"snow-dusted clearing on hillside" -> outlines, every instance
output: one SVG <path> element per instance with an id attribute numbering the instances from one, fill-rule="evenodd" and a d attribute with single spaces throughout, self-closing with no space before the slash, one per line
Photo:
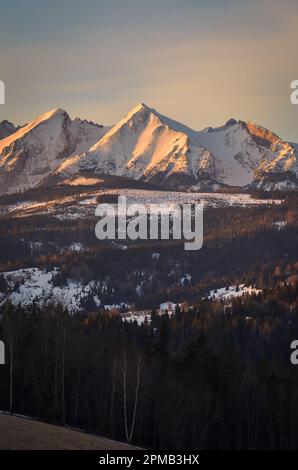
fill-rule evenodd
<path id="1" fill-rule="evenodd" d="M 13 305 L 20 305 L 24 306 L 29 305 L 35 302 L 39 305 L 43 305 L 51 303 L 60 304 L 73 313 L 82 310 L 82 302 L 86 301 L 89 297 L 93 298 L 95 305 L 100 306 L 100 301 L 97 294 L 106 286 L 98 281 L 92 281 L 85 285 L 77 281 L 68 280 L 67 285 L 58 286 L 54 286 L 53 279 L 59 272 L 58 268 L 48 271 L 36 268 L 28 268 L 9 272 L 1 273 L 9 286 L 9 293 L 0 293 L 0 304 L 10 299 Z"/>
<path id="2" fill-rule="evenodd" d="M 117 195 L 126 196 L 128 204 L 142 204 L 149 208 L 149 204 L 161 205 L 198 203 L 203 204 L 205 208 L 227 207 L 231 206 L 236 207 L 242 207 L 280 204 L 282 200 L 262 199 L 254 199 L 248 194 L 243 193 L 237 194 L 213 193 L 189 192 L 159 191 L 131 189 L 112 189 L 108 190 L 99 190 L 95 192 L 88 192 L 81 194 L 79 198 L 75 195 L 43 202 L 26 202 L 0 207 L 0 213 L 5 214 L 9 213 L 14 217 L 24 217 L 40 215 L 45 215 L 57 217 L 61 220 L 73 220 L 94 217 L 97 204 L 97 196 Z"/>
<path id="3" fill-rule="evenodd" d="M 151 314 L 143 313 L 133 313 L 129 314 L 121 315 L 121 318 L 123 322 L 132 323 L 136 322 L 138 326 L 140 326 L 144 324 L 150 324 L 151 322 Z"/>
<path id="4" fill-rule="evenodd" d="M 213 193 L 191 192 L 158 191 L 139 190 L 123 189 L 125 190 L 110 190 L 103 192 L 106 194 L 112 194 L 126 196 L 129 203 L 144 204 L 144 205 L 155 204 L 159 205 L 164 204 L 202 203 L 206 207 L 246 206 L 257 205 L 279 204 L 281 200 L 263 199 L 257 199 L 253 198 L 248 194 L 241 193 L 237 194 Z"/>
<path id="5" fill-rule="evenodd" d="M 260 292 L 262 291 L 251 286 L 247 288 L 244 284 L 240 284 L 242 285 L 236 286 L 237 285 L 230 286 L 226 289 L 225 287 L 210 291 L 208 296 L 207 297 L 212 300 L 229 300 L 236 297 L 240 297 L 246 294 L 249 295 L 262 293 Z"/>

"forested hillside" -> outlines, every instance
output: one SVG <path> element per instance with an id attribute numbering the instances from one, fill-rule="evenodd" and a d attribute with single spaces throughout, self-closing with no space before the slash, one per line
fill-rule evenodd
<path id="1" fill-rule="evenodd" d="M 0 404 L 2 408 L 56 422 L 74 425 L 115 439 L 131 441 L 136 444 L 157 449 L 212 448 L 297 448 L 298 438 L 297 370 L 290 362 L 290 343 L 298 337 L 298 283 L 293 280 L 286 285 L 264 290 L 262 294 L 236 299 L 228 304 L 206 300 L 197 302 L 193 312 L 178 311 L 171 319 L 166 315 L 160 318 L 153 313 L 151 325 L 138 326 L 121 322 L 119 317 L 105 314 L 83 315 L 71 315 L 57 307 L 17 309 L 7 305 L 1 309 L 1 329 L 7 345 L 7 366 L 0 369 Z"/>

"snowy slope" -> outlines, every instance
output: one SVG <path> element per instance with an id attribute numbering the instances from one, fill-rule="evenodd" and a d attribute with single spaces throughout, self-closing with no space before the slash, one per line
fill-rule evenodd
<path id="1" fill-rule="evenodd" d="M 252 123 L 248 123 L 249 129 L 255 139 L 261 143 L 268 150 L 264 152 L 264 157 L 256 171 L 252 185 L 256 187 L 269 190 L 274 189 L 294 189 L 298 187 L 298 145 L 285 142 L 276 135 L 260 126 Z"/>
<path id="2" fill-rule="evenodd" d="M 230 300 L 237 297 L 241 297 L 244 295 L 251 295 L 255 294 L 256 295 L 261 293 L 262 291 L 252 286 L 248 287 L 243 284 L 239 285 L 240 286 L 233 285 L 226 288 L 227 287 L 220 288 L 215 290 L 211 290 L 208 295 L 207 298 L 211 300 L 224 300 L 222 301 Z"/>
<path id="3" fill-rule="evenodd" d="M 104 288 L 104 284 L 97 281 L 91 281 L 87 284 L 83 284 L 77 281 L 68 280 L 67 284 L 60 286 L 55 286 L 54 279 L 59 271 L 56 267 L 52 271 L 35 268 L 28 268 L 9 272 L 1 273 L 8 284 L 8 288 L 6 293 L 0 292 L 0 305 L 9 300 L 16 306 L 20 305 L 24 306 L 31 305 L 33 302 L 40 306 L 48 304 L 60 304 L 72 313 L 82 310 L 84 302 L 88 299 L 93 299 L 94 305 L 100 306 L 100 301 L 97 296 Z"/>
<path id="4" fill-rule="evenodd" d="M 260 163 L 263 157 L 263 149 L 258 146 L 248 131 L 246 124 L 232 120 L 221 128 L 199 132 L 197 137 L 201 144 L 208 149 L 214 155 L 215 161 L 215 172 L 213 176 L 216 181 L 233 186 L 244 186 L 248 184 L 253 180 L 254 174 Z"/>
<path id="5" fill-rule="evenodd" d="M 268 176 L 272 173 L 283 173 L 287 171 L 296 172 L 295 167 L 297 167 L 297 154 L 294 147 L 290 144 L 284 141 L 270 131 L 250 121 L 246 123 L 241 121 L 230 120 L 226 125 L 220 128 L 200 132 L 198 136 L 199 142 L 208 149 L 215 157 L 215 161 L 216 173 L 213 177 L 219 182 L 242 187 L 252 184 L 254 180 L 265 174 Z"/>
<path id="6" fill-rule="evenodd" d="M 213 156 L 191 137 L 191 133 L 195 136 L 196 132 L 189 129 L 189 135 L 184 132 L 187 128 L 162 116 L 152 109 L 141 103 L 130 112 L 87 152 L 72 162 L 61 165 L 57 170 L 60 175 L 69 176 L 83 170 L 92 171 L 99 174 L 104 173 L 161 183 L 177 182 L 177 190 L 181 178 L 189 185 L 197 180 L 200 171 L 209 169 Z"/>
<path id="7" fill-rule="evenodd" d="M 99 139 L 100 139 L 107 129 L 101 126 L 78 119 L 72 121 L 66 112 L 61 109 L 55 109 L 40 116 L 36 119 L 0 141 L 0 192 L 2 193 L 18 191 L 37 186 L 43 179 L 67 158 L 71 158 L 75 154 L 85 151 Z"/>

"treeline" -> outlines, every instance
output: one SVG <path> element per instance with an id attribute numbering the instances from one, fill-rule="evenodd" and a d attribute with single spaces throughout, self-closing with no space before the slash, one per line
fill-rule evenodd
<path id="1" fill-rule="evenodd" d="M 236 299 L 229 305 L 220 302 L 198 301 L 193 312 L 177 311 L 174 317 L 159 317 L 153 312 L 151 324 L 140 327 L 121 322 L 119 317 L 100 314 L 88 316 L 71 316 L 59 307 L 49 306 L 40 310 L 34 306 L 26 309 L 14 308 L 9 304 L 1 307 L 1 333 L 6 345 L 6 366 L 0 368 L 0 408 L 36 417 L 48 421 L 78 426 L 90 432 L 156 449 L 226 449 L 231 448 L 242 449 L 293 449 L 298 447 L 298 376 L 296 368 L 290 362 L 290 343 L 298 337 L 298 283 L 294 283 L 264 291 L 261 295 Z"/>

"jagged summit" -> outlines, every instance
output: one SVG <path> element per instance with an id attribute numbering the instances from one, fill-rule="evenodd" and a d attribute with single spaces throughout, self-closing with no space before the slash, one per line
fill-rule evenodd
<path id="1" fill-rule="evenodd" d="M 67 112 L 61 108 L 55 108 L 53 109 L 48 111 L 38 116 L 37 118 L 30 122 L 22 128 L 24 132 L 27 132 L 31 130 L 35 127 L 47 121 L 58 119 L 62 120 L 66 118 L 70 119 L 69 118 L 69 116 Z"/>
<path id="2" fill-rule="evenodd" d="M 237 124 L 238 121 L 234 118 L 230 118 L 225 124 L 226 127 L 232 126 L 236 124 Z"/>
<path id="3" fill-rule="evenodd" d="M 27 124 L 0 141 L 0 193 L 20 191 L 37 185 L 62 163 L 66 159 L 89 149 L 95 142 L 99 140 L 108 129 L 92 124 L 78 120 L 72 121 L 66 111 L 60 108 L 55 108 L 40 115 L 32 121 Z"/>
<path id="4" fill-rule="evenodd" d="M 8 136 L 7 138 L 0 141 L 0 152 L 5 148 L 9 146 L 14 142 L 22 138 L 27 134 L 31 132 L 35 129 L 41 124 L 54 119 L 58 119 L 62 120 L 69 117 L 67 113 L 63 110 L 59 108 L 54 109 L 40 115 L 32 121 L 17 130 L 13 133 Z"/>
<path id="5" fill-rule="evenodd" d="M 153 109 L 147 105 L 143 102 L 139 102 L 133 109 L 134 110 L 131 110 L 136 112 L 148 109 Z"/>
<path id="6" fill-rule="evenodd" d="M 250 133 L 257 138 L 261 139 L 264 143 L 268 142 L 266 143 L 272 144 L 278 142 L 276 141 L 281 141 L 281 140 L 276 134 L 262 126 L 252 121 L 248 121 L 247 123 L 247 127 Z"/>
<path id="7" fill-rule="evenodd" d="M 0 140 L 1 140 L 7 137 L 13 133 L 18 129 L 13 123 L 7 120 L 2 120 L 4 121 L 0 122 Z"/>
<path id="8" fill-rule="evenodd" d="M 11 122 L 5 119 L 4 120 L 0 122 L 0 126 L 9 126 L 13 128 L 15 128 L 14 124 Z"/>
<path id="9" fill-rule="evenodd" d="M 151 108 L 142 102 L 140 102 L 129 111 L 120 122 L 122 121 L 126 121 L 130 119 L 135 115 L 141 113 L 152 111 L 152 108 Z"/>
<path id="10" fill-rule="evenodd" d="M 40 119 L 41 119 L 45 120 L 50 119 L 59 115 L 68 115 L 68 113 L 63 109 L 58 107 L 53 109 L 52 109 L 43 114 L 40 115 Z"/>

